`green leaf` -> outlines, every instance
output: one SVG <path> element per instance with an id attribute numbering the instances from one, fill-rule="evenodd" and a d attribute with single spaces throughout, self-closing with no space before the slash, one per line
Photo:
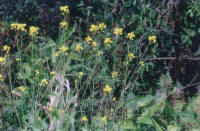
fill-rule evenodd
<path id="1" fill-rule="evenodd" d="M 144 97 L 139 99 L 137 103 L 137 108 L 143 107 L 148 105 L 152 103 L 155 97 L 151 95 L 147 95 Z"/>
<path id="2" fill-rule="evenodd" d="M 128 120 L 124 121 L 124 122 L 122 126 L 122 129 L 131 130 L 135 130 L 136 128 L 136 126 L 134 126 L 132 121 L 131 120 Z"/>
<path id="3" fill-rule="evenodd" d="M 170 126 L 167 126 L 167 131 L 180 131 L 180 127 L 172 125 L 168 125 Z"/>
<path id="4" fill-rule="evenodd" d="M 177 113 L 182 121 L 188 123 L 194 123 L 195 122 L 194 113 L 192 112 L 188 112 L 184 111 L 186 112 L 181 112 Z"/>

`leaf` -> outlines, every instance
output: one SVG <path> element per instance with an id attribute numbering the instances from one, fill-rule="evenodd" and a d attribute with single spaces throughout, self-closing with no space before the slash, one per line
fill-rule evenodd
<path id="1" fill-rule="evenodd" d="M 137 108 L 143 107 L 148 105 L 154 100 L 154 96 L 150 95 L 146 95 L 146 96 L 138 100 L 137 104 Z"/>
<path id="2" fill-rule="evenodd" d="M 186 112 L 181 112 L 177 113 L 182 121 L 188 123 L 194 123 L 195 122 L 194 113 L 192 112 L 188 112 L 184 111 Z"/>
<path id="3" fill-rule="evenodd" d="M 132 124 L 134 123 L 130 120 L 126 120 L 126 122 L 125 120 L 122 126 L 122 129 L 131 130 L 135 130 L 137 128 Z"/>
<path id="4" fill-rule="evenodd" d="M 167 126 L 167 131 L 180 131 L 180 127 L 172 125 L 168 125 L 170 126 Z"/>

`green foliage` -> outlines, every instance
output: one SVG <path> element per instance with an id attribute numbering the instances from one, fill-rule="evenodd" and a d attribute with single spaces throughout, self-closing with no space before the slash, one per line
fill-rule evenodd
<path id="1" fill-rule="evenodd" d="M 68 2 L 70 14 L 61 15 L 59 9 L 60 5 L 65 6 L 66 1 L 45 1 L 43 5 L 54 6 L 47 9 L 48 15 L 41 20 L 33 10 L 37 9 L 45 11 L 41 1 L 26 0 L 24 1 L 16 1 L 0 2 L 0 4 L 4 3 L 3 8 L 0 12 L 2 19 L 8 21 L 1 24 L 0 40 L 8 46 L 3 45 L 0 60 L 0 129 L 5 130 L 59 130 L 81 130 L 85 131 L 94 130 L 125 131 L 132 130 L 141 131 L 145 130 L 150 131 L 176 131 L 187 130 L 195 131 L 200 129 L 200 95 L 192 94 L 191 98 L 187 96 L 187 88 L 200 85 L 198 83 L 192 84 L 200 80 L 198 71 L 191 73 L 196 74 L 193 78 L 188 78 L 183 80 L 178 77 L 183 72 L 187 72 L 186 66 L 180 66 L 192 54 L 180 54 L 187 50 L 193 49 L 193 38 L 198 35 L 199 27 L 199 0 L 194 0 L 185 3 L 180 1 L 172 3 L 165 1 L 161 2 L 157 0 L 135 0 L 119 1 L 101 0 L 73 2 Z M 12 26 L 13 21 L 23 22 L 27 24 L 24 31 Z M 39 29 L 34 37 L 30 35 L 30 27 L 33 25 L 38 25 Z M 183 18 L 182 25 L 178 25 L 174 15 L 174 10 L 178 12 L 175 17 Z M 64 21 L 70 25 L 67 29 L 60 26 L 60 21 Z M 187 8 L 182 11 L 181 5 L 188 4 Z M 194 53 L 195 57 L 199 55 L 199 50 L 195 49 Z M 107 26 L 101 30 L 100 26 L 103 23 Z M 133 40 L 129 36 L 132 31 Z M 195 59 L 197 65 L 199 65 L 199 61 Z M 176 45 L 179 40 L 181 45 Z M 54 21 L 54 17 L 58 18 Z M 10 42 L 14 44 L 7 44 Z"/>

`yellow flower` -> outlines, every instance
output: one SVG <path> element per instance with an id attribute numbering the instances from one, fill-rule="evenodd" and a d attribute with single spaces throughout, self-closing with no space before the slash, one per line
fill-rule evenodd
<path id="1" fill-rule="evenodd" d="M 48 83 L 46 79 L 43 79 L 41 82 L 46 85 L 48 85 Z"/>
<path id="2" fill-rule="evenodd" d="M 60 21 L 60 29 L 68 30 L 69 25 L 66 21 L 62 21 L 61 23 Z"/>
<path id="3" fill-rule="evenodd" d="M 29 35 L 33 37 L 34 37 L 39 34 L 39 28 L 34 26 L 31 26 L 29 30 Z"/>
<path id="4" fill-rule="evenodd" d="M 26 28 L 25 30 L 26 25 L 26 24 L 21 23 L 23 24 L 17 23 L 12 23 L 11 25 L 11 29 L 14 30 L 19 31 L 26 32 Z"/>
<path id="5" fill-rule="evenodd" d="M 4 79 L 2 74 L 0 74 L 0 81 L 3 81 Z"/>
<path id="6" fill-rule="evenodd" d="M 84 74 L 83 72 L 79 72 L 78 74 L 80 79 Z"/>
<path id="7" fill-rule="evenodd" d="M 107 120 L 107 116 L 105 116 L 101 118 L 101 120 L 106 122 Z"/>
<path id="8" fill-rule="evenodd" d="M 55 56 L 58 57 L 60 53 L 60 51 L 59 51 L 55 53 Z"/>
<path id="9" fill-rule="evenodd" d="M 116 27 L 118 28 L 114 28 L 114 32 L 113 33 L 117 36 L 118 35 L 122 35 L 123 29 L 124 28 L 120 28 Z"/>
<path id="10" fill-rule="evenodd" d="M 70 48 L 63 46 L 62 46 L 58 49 L 62 52 L 64 52 Z"/>
<path id="11" fill-rule="evenodd" d="M 56 73 L 57 72 L 54 71 L 50 72 L 50 75 L 55 75 Z"/>
<path id="12" fill-rule="evenodd" d="M 97 42 L 93 41 L 91 45 L 94 47 L 98 46 L 97 45 Z"/>
<path id="13" fill-rule="evenodd" d="M 106 26 L 104 23 L 99 23 L 98 25 L 98 29 L 103 30 L 107 27 Z"/>
<path id="14" fill-rule="evenodd" d="M 104 40 L 104 44 L 108 44 L 108 45 L 113 43 L 114 42 L 110 39 L 112 38 L 105 38 Z"/>
<path id="15" fill-rule="evenodd" d="M 113 90 L 112 89 L 109 85 L 106 85 L 103 90 L 106 94 L 106 92 L 109 93 Z"/>
<path id="16" fill-rule="evenodd" d="M 148 38 L 150 42 L 156 43 L 156 38 L 157 38 L 154 34 L 153 36 L 149 36 L 149 38 Z"/>
<path id="17" fill-rule="evenodd" d="M 129 53 L 128 56 L 129 61 L 132 61 L 135 57 L 136 56 L 132 53 Z"/>
<path id="18" fill-rule="evenodd" d="M 92 38 L 89 36 L 88 35 L 85 39 L 85 40 L 89 45 L 91 41 L 92 43 Z"/>
<path id="19" fill-rule="evenodd" d="M 90 32 L 97 31 L 98 30 L 98 26 L 93 24 L 90 26 L 89 32 L 90 30 Z"/>
<path id="20" fill-rule="evenodd" d="M 74 50 L 74 51 L 79 52 L 83 50 L 83 47 L 80 45 L 76 45 L 75 49 Z"/>
<path id="21" fill-rule="evenodd" d="M 19 90 L 22 92 L 26 91 L 25 90 L 25 87 L 23 86 L 19 86 L 18 89 Z"/>
<path id="22" fill-rule="evenodd" d="M 0 57 L 0 63 L 2 63 L 4 65 L 6 61 L 6 58 L 4 57 Z"/>
<path id="23" fill-rule="evenodd" d="M 145 62 L 141 61 L 138 63 L 143 67 L 144 67 L 144 63 Z"/>
<path id="24" fill-rule="evenodd" d="M 81 120 L 84 122 L 88 122 L 88 118 L 85 116 L 83 116 Z"/>
<path id="25" fill-rule="evenodd" d="M 10 50 L 10 47 L 6 45 L 4 47 L 3 45 L 3 50 L 7 52 L 8 54 Z"/>
<path id="26" fill-rule="evenodd" d="M 36 78 L 39 74 L 39 71 L 37 70 L 35 70 L 36 76 Z"/>
<path id="27" fill-rule="evenodd" d="M 103 54 L 103 52 L 102 51 L 98 51 L 97 54 L 97 56 L 99 56 Z"/>
<path id="28" fill-rule="evenodd" d="M 17 62 L 21 60 L 20 58 L 16 58 L 16 60 Z"/>
<path id="29" fill-rule="evenodd" d="M 69 14 L 70 12 L 69 7 L 67 6 L 62 6 L 61 5 L 60 10 L 63 16 L 65 13 Z"/>
<path id="30" fill-rule="evenodd" d="M 48 111 L 51 112 L 53 111 L 52 107 L 48 107 Z"/>
<path id="31" fill-rule="evenodd" d="M 118 72 L 114 71 L 111 73 L 112 77 L 113 78 L 119 77 L 118 76 Z"/>
<path id="32" fill-rule="evenodd" d="M 133 39 L 135 36 L 136 35 L 132 32 L 131 32 L 127 34 L 127 38 L 131 40 L 133 40 Z"/>
<path id="33" fill-rule="evenodd" d="M 116 97 L 112 97 L 114 98 L 111 100 L 115 101 L 116 99 Z"/>

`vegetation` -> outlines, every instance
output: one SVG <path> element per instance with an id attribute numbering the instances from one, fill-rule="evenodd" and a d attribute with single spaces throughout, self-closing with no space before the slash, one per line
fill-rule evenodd
<path id="1" fill-rule="evenodd" d="M 59 0 L 55 1 L 51 0 L 46 1 L 40 0 L 25 0 L 21 1 L 3 0 L 0 3 L 0 42 L 1 46 L 0 67 L 0 130 L 23 130 L 38 131 L 42 130 L 57 131 L 75 130 L 90 131 L 162 131 L 200 131 L 200 67 L 200 0 L 182 1 L 164 0 L 160 2 L 160 0 L 115 0 L 114 2 L 110 0 L 83 0 L 79 2 Z"/>

